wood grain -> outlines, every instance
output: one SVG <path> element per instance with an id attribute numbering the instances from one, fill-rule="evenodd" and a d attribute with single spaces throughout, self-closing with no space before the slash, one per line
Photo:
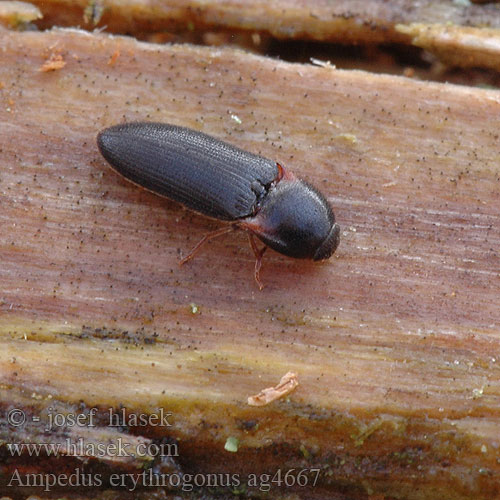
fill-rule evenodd
<path id="1" fill-rule="evenodd" d="M 397 25 L 396 29 L 400 32 L 412 36 L 412 43 L 435 54 L 448 65 L 465 68 L 476 67 L 490 68 L 496 71 L 500 71 L 500 30 L 494 29 L 444 25 L 440 24 L 424 24 L 417 23 L 409 25 Z"/>
<path id="2" fill-rule="evenodd" d="M 142 38 L 153 37 L 219 45 L 224 36 L 229 37 L 226 43 L 240 44 L 252 50 L 265 51 L 269 37 L 285 40 L 312 40 L 345 44 L 395 43 L 416 45 L 437 56 L 448 67 L 487 68 L 498 71 L 500 56 L 500 8 L 493 4 L 473 4 L 448 0 L 415 2 L 408 0 L 365 0 L 361 1 L 343 0 L 326 1 L 280 0 L 274 2 L 230 0 L 221 1 L 177 0 L 136 0 L 125 2 L 114 0 L 87 1 L 47 0 L 34 2 L 44 14 L 35 24 L 46 29 L 55 26 L 83 26 L 90 30 L 99 27 L 111 32 L 133 34 Z M 256 45 L 248 36 L 258 36 Z M 26 16 L 24 6 L 18 17 Z M 2 2 L 6 4 L 21 4 L 21 2 Z"/>
<path id="3" fill-rule="evenodd" d="M 49 28 L 55 25 L 92 27 L 99 26 L 116 33 L 130 33 L 164 31 L 184 32 L 190 30 L 210 29 L 235 31 L 248 30 L 268 33 L 279 39 L 310 39 L 345 43 L 390 42 L 403 42 L 409 40 L 395 29 L 395 24 L 428 23 L 437 23 L 463 26 L 500 28 L 500 11 L 497 5 L 472 5 L 465 2 L 453 2 L 449 0 L 426 0 L 417 2 L 410 0 L 314 0 L 275 0 L 271 2 L 260 0 L 250 2 L 241 0 L 132 0 L 125 2 L 118 0 L 102 0 L 90 2 L 86 0 L 35 0 L 31 3 L 39 6 L 45 18 L 37 24 L 42 27 Z"/>
<path id="4" fill-rule="evenodd" d="M 22 27 L 28 23 L 43 17 L 41 11 L 35 6 L 27 2 L 13 1 L 2 1 L 0 4 L 0 26 L 5 26 L 11 28 L 15 28 Z"/>
<path id="5" fill-rule="evenodd" d="M 499 494 L 500 333 L 500 184 L 499 161 L 500 96 L 498 92 L 280 62 L 229 49 L 147 45 L 131 39 L 57 29 L 46 33 L 0 33 L 0 297 L 0 409 L 4 417 L 16 405 L 31 415 L 47 417 L 51 406 L 67 413 L 98 407 L 101 420 L 94 432 L 103 432 L 106 409 L 124 407 L 129 414 L 155 414 L 161 407 L 173 413 L 173 427 L 124 428 L 123 433 L 146 440 L 168 439 L 179 444 L 180 454 L 167 466 L 187 472 L 260 472 L 316 467 L 322 471 L 317 486 L 285 490 L 302 498 L 368 498 L 375 494 L 412 499 L 491 499 Z M 189 264 L 179 269 L 178 260 L 216 223 L 130 185 L 109 170 L 94 144 L 97 132 L 108 125 L 137 119 L 163 121 L 191 127 L 277 160 L 319 187 L 333 204 L 343 233 L 339 249 L 330 261 L 318 264 L 293 260 L 269 251 L 260 276 L 267 287 L 260 293 L 252 279 L 253 255 L 242 232 L 210 244 Z M 260 408 L 247 406 L 247 397 L 276 384 L 287 371 L 297 372 L 300 386 L 286 398 Z M 62 456 L 56 461 L 37 461 L 34 471 L 68 470 L 81 462 Z M 0 467 L 4 494 L 14 494 L 4 481 L 28 460 L 11 456 Z M 40 426 L 25 427 L 24 442 L 51 441 Z M 53 72 L 38 71 L 53 54 L 61 55 L 67 65 Z M 20 437 L 0 418 L 0 438 L 5 442 Z M 107 460 L 112 470 L 140 468 L 142 463 Z M 240 439 L 237 454 L 223 450 L 228 436 Z"/>

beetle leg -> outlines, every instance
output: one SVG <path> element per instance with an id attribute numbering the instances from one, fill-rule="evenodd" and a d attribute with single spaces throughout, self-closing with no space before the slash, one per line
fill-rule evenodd
<path id="1" fill-rule="evenodd" d="M 248 231 L 249 241 L 252 249 L 256 258 L 254 276 L 260 290 L 262 290 L 264 287 L 260 279 L 260 275 L 259 274 L 262 263 L 262 258 L 268 246 L 265 246 L 261 249 L 258 248 L 254 235 Z"/>
<path id="2" fill-rule="evenodd" d="M 217 237 L 235 230 L 235 227 L 232 225 L 227 227 L 227 226 L 206 234 L 203 237 L 195 246 L 188 255 L 181 259 L 179 265 L 182 265 L 192 259 L 199 250 L 203 244 Z"/>

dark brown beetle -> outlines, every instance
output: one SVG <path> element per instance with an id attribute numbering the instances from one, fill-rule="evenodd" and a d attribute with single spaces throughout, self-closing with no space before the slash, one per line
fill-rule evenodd
<path id="1" fill-rule="evenodd" d="M 317 260 L 328 259 L 338 247 L 340 230 L 331 207 L 322 194 L 309 184 L 297 178 L 278 163 L 245 151 L 207 135 L 187 128 L 161 123 L 138 122 L 113 126 L 100 132 L 97 139 L 99 150 L 110 165 L 129 180 L 147 189 L 176 201 L 202 214 L 220 220 L 233 222 L 230 226 L 207 234 L 181 263 L 188 261 L 205 241 L 238 228 L 247 229 L 252 248 L 256 256 L 255 279 L 261 289 L 262 284 L 259 278 L 262 257 L 267 246 L 287 256 Z M 254 235 L 263 241 L 266 246 L 259 250 Z"/>

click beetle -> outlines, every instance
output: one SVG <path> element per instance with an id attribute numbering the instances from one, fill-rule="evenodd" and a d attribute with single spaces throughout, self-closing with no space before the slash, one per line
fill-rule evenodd
<path id="1" fill-rule="evenodd" d="M 227 226 L 206 235 L 180 263 L 189 261 L 205 241 L 239 228 L 247 231 L 256 259 L 254 275 L 257 283 L 262 290 L 259 274 L 263 252 L 269 247 L 285 255 L 296 258 L 319 260 L 327 259 L 334 253 L 339 243 L 340 229 L 330 205 L 320 192 L 276 162 L 246 151 L 203 133 L 171 124 L 148 122 L 132 122 L 106 128 L 98 134 L 97 141 L 100 152 L 112 168 L 129 180 L 153 192 L 179 202 L 189 208 L 209 217 L 232 223 Z M 255 240 L 255 235 L 266 245 L 260 250 Z"/>

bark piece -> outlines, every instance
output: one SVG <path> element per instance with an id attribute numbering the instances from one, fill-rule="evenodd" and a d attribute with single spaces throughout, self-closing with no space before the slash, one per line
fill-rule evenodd
<path id="1" fill-rule="evenodd" d="M 298 375 L 292 372 L 287 372 L 276 386 L 263 389 L 256 395 L 248 397 L 247 403 L 251 406 L 264 406 L 292 392 L 298 385 Z"/>

